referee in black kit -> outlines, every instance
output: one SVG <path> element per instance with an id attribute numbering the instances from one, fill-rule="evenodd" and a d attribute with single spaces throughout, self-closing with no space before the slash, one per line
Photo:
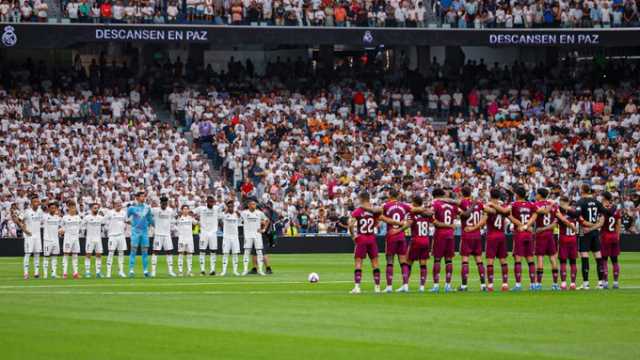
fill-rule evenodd
<path id="1" fill-rule="evenodd" d="M 589 290 L 589 252 L 593 253 L 597 264 L 597 268 L 599 283 L 599 287 L 602 287 L 604 272 L 601 253 L 600 231 L 598 230 L 603 226 L 605 216 L 607 211 L 600 202 L 593 195 L 591 186 L 587 184 L 582 184 L 580 189 L 581 193 L 581 197 L 576 205 L 576 211 L 582 219 L 579 234 L 579 250 L 581 258 L 581 264 L 583 280 L 583 284 L 580 289 L 585 290 Z"/>

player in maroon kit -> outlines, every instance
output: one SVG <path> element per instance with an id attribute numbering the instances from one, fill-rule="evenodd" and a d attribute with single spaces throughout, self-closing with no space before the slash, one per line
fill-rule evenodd
<path id="1" fill-rule="evenodd" d="M 452 260 L 455 254 L 454 226 L 454 221 L 459 215 L 459 208 L 455 205 L 445 201 L 445 191 L 439 188 L 432 190 L 432 195 L 434 199 L 432 206 L 434 214 L 434 225 L 436 229 L 434 234 L 433 245 L 433 255 L 434 259 L 433 274 L 433 278 L 434 284 L 430 292 L 435 293 L 439 291 L 439 279 L 440 275 L 441 259 L 445 259 L 446 274 L 445 283 L 445 292 L 452 292 L 451 282 L 453 271 L 453 267 Z"/>
<path id="2" fill-rule="evenodd" d="M 409 247 L 408 259 L 409 269 L 410 269 L 415 261 L 419 261 L 420 269 L 420 283 L 419 292 L 424 292 L 427 275 L 427 261 L 429 258 L 430 243 L 429 234 L 429 223 L 433 221 L 432 214 L 431 212 L 423 211 L 416 211 L 422 207 L 423 201 L 422 197 L 418 196 L 414 196 L 412 200 L 412 205 L 414 209 L 409 216 L 409 223 L 411 227 L 411 243 Z"/>
<path id="3" fill-rule="evenodd" d="M 515 285 L 512 291 L 519 291 L 522 289 L 521 282 L 522 273 L 521 260 L 524 256 L 528 262 L 530 283 L 530 290 L 535 290 L 535 274 L 534 251 L 534 243 L 531 229 L 537 218 L 537 209 L 533 203 L 526 201 L 526 189 L 522 187 L 518 187 L 515 191 L 516 201 L 511 204 L 511 213 L 509 217 L 510 221 L 514 224 L 513 239 L 514 246 L 513 251 L 515 260 L 514 269 L 516 281 Z"/>
<path id="4" fill-rule="evenodd" d="M 557 209 L 555 215 L 559 221 L 560 249 L 559 248 L 560 271 L 561 283 L 560 290 L 567 290 L 567 282 L 566 284 L 567 272 L 566 266 L 568 260 L 570 264 L 570 289 L 575 291 L 576 287 L 577 266 L 576 263 L 578 251 L 577 239 L 578 227 L 579 226 L 578 213 L 571 209 L 565 210 L 569 208 L 569 200 L 565 195 L 560 198 L 560 208 Z"/>
<path id="5" fill-rule="evenodd" d="M 375 232 L 379 220 L 383 220 L 396 224 L 392 219 L 386 219 L 384 215 L 377 214 L 365 209 L 371 209 L 370 198 L 368 193 L 364 192 L 359 194 L 360 207 L 356 208 L 352 213 L 349 225 L 349 231 L 354 238 L 355 246 L 354 254 L 355 262 L 354 280 L 355 284 L 354 289 L 350 292 L 358 295 L 361 291 L 360 286 L 362 275 L 362 262 L 368 255 L 371 261 L 375 286 L 374 291 L 380 293 L 380 274 L 378 256 L 378 249 Z"/>
<path id="6" fill-rule="evenodd" d="M 507 258 L 508 254 L 505 234 L 506 220 L 510 212 L 510 208 L 501 206 L 500 202 L 501 192 L 497 189 L 491 189 L 490 194 L 490 200 L 485 205 L 483 210 L 487 213 L 487 227 L 486 250 L 488 286 L 488 291 L 493 291 L 494 275 L 494 261 L 497 256 L 501 265 L 502 283 L 502 291 L 509 291 L 508 278 L 508 267 Z"/>
<path id="7" fill-rule="evenodd" d="M 608 289 L 608 259 L 611 259 L 613 271 L 613 289 L 619 289 L 619 275 L 620 269 L 618 261 L 618 257 L 620 253 L 620 242 L 621 216 L 620 212 L 613 203 L 613 198 L 612 194 L 608 192 L 603 192 L 603 205 L 605 208 L 605 222 L 601 229 L 601 246 L 603 273 L 604 271 L 602 288 Z"/>
<path id="8" fill-rule="evenodd" d="M 409 270 L 409 266 L 407 262 L 407 244 L 404 231 L 401 224 L 404 223 L 411 211 L 411 206 L 398 200 L 399 195 L 396 189 L 389 190 L 389 200 L 382 206 L 383 221 L 387 222 L 389 225 L 385 239 L 386 243 L 385 254 L 387 262 L 386 269 L 386 280 L 387 286 L 383 292 L 389 293 L 393 291 L 392 285 L 394 272 L 394 257 L 397 256 L 401 266 L 403 285 L 396 291 L 403 292 L 408 292 Z"/>
<path id="9" fill-rule="evenodd" d="M 557 210 L 555 205 L 547 199 L 549 192 L 546 188 L 538 188 L 536 195 L 536 205 L 538 215 L 536 221 L 535 244 L 535 254 L 537 258 L 536 280 L 535 284 L 536 290 L 541 290 L 542 286 L 542 281 L 544 270 L 544 255 L 549 257 L 552 269 L 552 276 L 553 282 L 551 290 L 559 290 L 558 281 L 558 272 L 557 249 L 553 231 L 557 221 L 555 215 Z"/>
<path id="10" fill-rule="evenodd" d="M 479 274 L 482 291 L 486 291 L 485 276 L 485 270 L 482 257 L 482 245 L 481 230 L 486 223 L 487 218 L 483 211 L 484 207 L 483 203 L 472 199 L 471 196 L 471 189 L 468 187 L 464 187 L 460 190 L 463 197 L 460 203 L 462 227 L 460 249 L 460 253 L 462 260 L 461 279 L 462 283 L 458 291 L 467 291 L 469 268 L 469 257 L 474 256 Z"/>

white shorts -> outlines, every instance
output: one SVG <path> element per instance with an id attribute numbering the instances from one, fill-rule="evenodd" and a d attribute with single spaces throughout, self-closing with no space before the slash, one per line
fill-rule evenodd
<path id="1" fill-rule="evenodd" d="M 45 241 L 43 246 L 44 250 L 43 252 L 45 257 L 46 256 L 55 255 L 59 255 L 60 253 L 60 246 L 58 241 Z"/>
<path id="2" fill-rule="evenodd" d="M 110 236 L 108 239 L 108 250 L 111 251 L 126 251 L 127 247 L 126 240 L 124 235 L 117 235 L 115 236 Z"/>
<path id="3" fill-rule="evenodd" d="M 178 243 L 178 252 L 183 253 L 181 252 L 192 253 L 194 252 L 194 246 L 193 239 L 192 239 L 181 242 L 180 240 Z"/>
<path id="4" fill-rule="evenodd" d="M 25 254 L 37 253 L 41 253 L 42 251 L 42 242 L 40 238 L 31 236 L 29 237 L 25 237 L 24 240 L 24 250 Z"/>
<path id="5" fill-rule="evenodd" d="M 238 237 L 232 238 L 223 237 L 222 244 L 222 252 L 225 254 L 231 253 L 235 254 L 239 254 L 240 252 L 240 244 L 239 239 Z"/>
<path id="6" fill-rule="evenodd" d="M 80 252 L 80 244 L 79 239 L 64 239 L 63 244 L 63 252 L 69 254 L 67 253 L 79 254 Z"/>
<path id="7" fill-rule="evenodd" d="M 244 248 L 247 249 L 251 249 L 255 247 L 256 250 L 262 250 L 263 248 L 263 242 L 262 237 L 263 236 L 259 235 L 256 237 L 245 237 Z"/>
<path id="8" fill-rule="evenodd" d="M 85 251 L 86 255 L 91 255 L 95 250 L 95 253 L 100 253 L 100 255 L 103 251 L 103 247 L 101 239 L 97 241 L 93 240 L 87 240 L 85 246 Z"/>
<path id="9" fill-rule="evenodd" d="M 155 235 L 153 245 L 153 250 L 155 251 L 159 251 L 163 250 L 168 251 L 172 251 L 173 249 L 173 244 L 171 236 L 167 235 Z"/>
<path id="10" fill-rule="evenodd" d="M 217 235 L 214 231 L 214 233 L 202 233 L 200 234 L 199 243 L 199 250 L 202 251 L 209 249 L 212 250 L 217 250 L 218 248 L 218 244 Z"/>

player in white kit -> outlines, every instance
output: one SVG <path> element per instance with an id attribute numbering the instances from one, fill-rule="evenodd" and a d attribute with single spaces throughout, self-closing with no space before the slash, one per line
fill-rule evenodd
<path id="1" fill-rule="evenodd" d="M 183 258 L 186 254 L 187 276 L 192 276 L 192 257 L 194 252 L 193 233 L 193 225 L 198 222 L 191 216 L 190 208 L 186 205 L 181 206 L 181 215 L 176 219 L 176 224 L 178 235 L 178 272 L 181 277 L 183 273 Z"/>
<path id="2" fill-rule="evenodd" d="M 102 237 L 102 226 L 104 223 L 104 216 L 99 213 L 99 206 L 96 202 L 91 205 L 90 213 L 83 218 L 83 226 L 86 230 L 85 259 L 85 277 L 87 278 L 91 277 L 91 256 L 95 251 L 96 257 L 95 264 L 96 278 L 102 278 L 101 269 L 101 256 L 103 252 Z"/>
<path id="3" fill-rule="evenodd" d="M 218 247 L 217 231 L 218 227 L 218 220 L 220 208 L 215 202 L 215 198 L 211 195 L 207 197 L 206 206 L 201 206 L 195 209 L 194 211 L 199 221 L 201 228 L 199 239 L 199 259 L 201 275 L 205 275 L 206 263 L 206 251 L 209 250 L 210 258 L 210 270 L 209 275 L 215 275 L 216 261 L 216 254 Z"/>
<path id="4" fill-rule="evenodd" d="M 237 211 L 234 210 L 234 201 L 227 201 L 223 214 L 222 213 L 223 230 L 222 253 L 223 251 L 222 271 L 220 275 L 225 277 L 227 269 L 229 253 L 232 253 L 232 267 L 234 275 L 239 276 L 238 267 L 238 256 L 240 252 L 240 246 L 238 229 L 240 222 L 240 217 Z"/>
<path id="5" fill-rule="evenodd" d="M 151 262 L 151 276 L 154 277 L 156 276 L 158 258 L 157 256 L 158 252 L 164 250 L 166 254 L 166 258 L 169 276 L 174 277 L 176 276 L 173 270 L 173 257 L 172 253 L 173 249 L 173 244 L 171 236 L 171 228 L 174 226 L 176 217 L 174 209 L 168 206 L 168 198 L 164 196 L 160 198 L 160 208 L 152 208 L 152 213 L 154 220 L 154 237 Z"/>
<path id="6" fill-rule="evenodd" d="M 59 237 L 62 232 L 61 225 L 62 224 L 57 203 L 51 202 L 48 206 L 48 213 L 44 215 L 43 220 L 44 233 L 43 234 L 43 278 L 47 279 L 49 267 L 49 260 L 51 260 L 51 276 L 53 279 L 57 278 L 57 257 L 60 253 L 60 248 Z"/>
<path id="7" fill-rule="evenodd" d="M 69 201 L 67 204 L 68 211 L 66 215 L 62 217 L 62 228 L 64 233 L 63 246 L 63 251 L 64 255 L 62 264 L 63 268 L 63 277 L 65 280 L 68 276 L 68 259 L 71 254 L 72 258 L 72 264 L 73 278 L 75 279 L 79 278 L 78 269 L 78 255 L 80 252 L 80 231 L 82 222 L 82 218 L 77 211 L 77 207 L 74 201 Z"/>
<path id="8" fill-rule="evenodd" d="M 29 268 L 30 258 L 33 253 L 34 260 L 34 277 L 39 278 L 39 258 L 42 251 L 41 230 L 44 213 L 40 207 L 40 199 L 35 195 L 30 198 L 30 207 L 20 214 L 12 213 L 12 219 L 14 223 L 20 227 L 24 234 L 24 251 L 25 253 L 23 262 L 24 276 L 25 280 L 29 278 Z"/>
<path id="9" fill-rule="evenodd" d="M 258 274 L 265 275 L 263 267 L 264 263 L 263 250 L 263 243 L 262 234 L 268 226 L 268 220 L 266 216 L 262 211 L 257 209 L 255 200 L 250 200 L 248 204 L 248 209 L 244 210 L 240 214 L 243 226 L 244 242 L 244 253 L 243 262 L 244 268 L 243 275 L 247 275 L 249 271 L 248 266 L 252 248 L 255 248 L 258 265 Z"/>
<path id="10" fill-rule="evenodd" d="M 115 200 L 113 204 L 113 209 L 107 210 L 105 213 L 104 223 L 107 227 L 108 243 L 107 272 L 105 277 L 111 278 L 113 259 L 115 252 L 118 251 L 118 276 L 122 278 L 126 277 L 124 270 L 124 253 L 127 249 L 125 233 L 127 218 L 127 211 L 124 209 L 120 200 Z"/>

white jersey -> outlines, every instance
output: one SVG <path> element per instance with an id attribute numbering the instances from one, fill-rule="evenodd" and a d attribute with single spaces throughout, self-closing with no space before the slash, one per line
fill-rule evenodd
<path id="1" fill-rule="evenodd" d="M 211 234 L 212 233 L 216 233 L 218 228 L 218 220 L 220 211 L 220 207 L 218 205 L 214 205 L 211 209 L 206 206 L 197 207 L 194 212 L 199 216 L 199 220 L 201 227 L 201 233 Z"/>
<path id="2" fill-rule="evenodd" d="M 152 213 L 154 220 L 154 225 L 155 235 L 166 236 L 171 236 L 171 227 L 175 222 L 175 213 L 173 209 L 169 207 L 165 209 L 159 208 L 153 208 Z"/>
<path id="3" fill-rule="evenodd" d="M 108 236 L 112 237 L 117 236 L 125 235 L 126 224 L 127 216 L 127 210 L 123 208 L 119 211 L 113 210 L 107 210 L 106 214 L 104 218 L 104 222 L 107 227 Z"/>
<path id="4" fill-rule="evenodd" d="M 257 209 L 253 212 L 247 209 L 242 211 L 241 215 L 243 226 L 243 231 L 245 239 L 250 237 L 253 238 L 261 236 L 260 232 L 262 221 L 267 220 L 266 215 L 261 211 Z"/>
<path id="5" fill-rule="evenodd" d="M 223 218 L 223 238 L 238 238 L 239 234 L 238 233 L 238 228 L 240 224 L 240 219 L 236 213 L 223 213 L 222 220 Z"/>
<path id="6" fill-rule="evenodd" d="M 31 238 L 37 239 L 41 239 L 41 230 L 43 222 L 44 213 L 40 207 L 35 211 L 30 208 L 23 212 L 21 219 L 24 222 L 27 229 L 31 234 Z"/>
<path id="7" fill-rule="evenodd" d="M 179 242 L 183 242 L 188 241 L 193 239 L 193 224 L 195 223 L 195 219 L 190 216 L 181 216 L 176 220 Z"/>
<path id="8" fill-rule="evenodd" d="M 61 216 L 55 215 L 45 214 L 43 218 L 44 228 L 44 241 L 51 242 L 57 242 L 59 238 L 59 232 L 61 225 Z"/>
<path id="9" fill-rule="evenodd" d="M 104 218 L 102 215 L 98 215 L 88 214 L 83 219 L 83 225 L 86 229 L 86 236 L 87 242 L 92 241 L 101 241 L 102 236 L 101 233 L 102 226 L 104 222 Z"/>
<path id="10" fill-rule="evenodd" d="M 64 231 L 64 241 L 78 241 L 80 236 L 80 231 L 81 227 L 82 219 L 79 215 L 72 215 L 66 214 L 62 219 L 62 227 Z"/>

